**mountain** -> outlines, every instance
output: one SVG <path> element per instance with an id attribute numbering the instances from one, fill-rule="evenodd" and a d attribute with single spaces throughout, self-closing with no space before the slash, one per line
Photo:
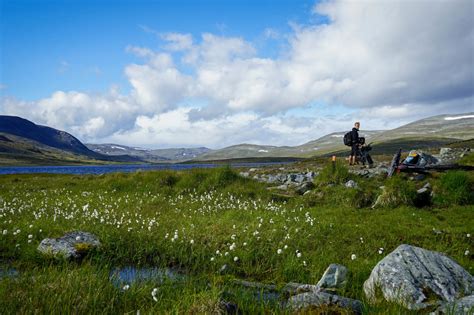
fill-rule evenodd
<path id="1" fill-rule="evenodd" d="M 49 127 L 37 125 L 25 119 L 18 117 L 0 115 L 0 164 L 18 165 L 23 164 L 55 164 L 133 162 L 167 162 L 200 161 L 263 158 L 302 158 L 332 154 L 347 154 L 348 148 L 343 145 L 342 138 L 345 132 L 336 132 L 297 146 L 277 146 L 246 144 L 236 145 L 217 150 L 212 150 L 205 148 L 147 149 L 114 144 L 84 144 L 69 133 Z M 360 131 L 360 135 L 366 137 L 366 142 L 373 142 L 373 153 L 392 154 L 397 148 L 412 149 L 435 148 L 450 143 L 462 140 L 474 139 L 474 112 L 458 115 L 439 115 L 419 120 L 391 130 Z"/>
<path id="2" fill-rule="evenodd" d="M 474 113 L 467 113 L 459 115 L 439 115 L 419 120 L 391 130 L 386 130 L 382 131 L 378 130 L 361 130 L 360 135 L 366 137 L 366 142 L 373 142 L 374 153 L 390 153 L 399 148 L 416 148 L 420 149 L 441 146 L 445 144 L 461 140 L 474 139 Z M 246 144 L 236 145 L 213 151 L 198 157 L 197 161 L 234 159 L 256 157 L 262 158 L 269 157 L 308 157 L 347 152 L 348 148 L 343 145 L 342 139 L 347 130 L 343 132 L 336 132 L 298 146 L 270 146 Z"/>
<path id="3" fill-rule="evenodd" d="M 18 164 L 49 164 L 60 161 L 66 163 L 91 163 L 95 161 L 112 162 L 138 162 L 141 160 L 125 155 L 113 157 L 95 152 L 86 147 L 83 143 L 69 133 L 46 126 L 37 125 L 30 121 L 19 117 L 0 115 L 0 163 L 5 164 Z"/>
<path id="4" fill-rule="evenodd" d="M 169 162 L 186 161 L 191 160 L 211 151 L 211 149 L 203 147 L 195 148 L 181 148 L 159 149 L 148 149 L 115 144 L 86 144 L 87 147 L 95 152 L 112 156 L 127 154 L 127 155 L 139 158 L 144 161 L 153 162 Z"/>

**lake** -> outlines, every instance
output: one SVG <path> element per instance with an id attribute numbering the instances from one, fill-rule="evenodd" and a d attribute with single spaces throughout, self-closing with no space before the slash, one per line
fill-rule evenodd
<path id="1" fill-rule="evenodd" d="M 99 165 L 62 166 L 32 166 L 10 167 L 0 167 L 0 174 L 30 174 L 37 173 L 60 174 L 74 174 L 78 175 L 87 174 L 101 174 L 119 172 L 130 172 L 156 170 L 162 170 L 166 169 L 173 170 L 186 170 L 196 168 L 211 168 L 223 166 L 223 164 L 202 163 L 204 164 L 143 164 Z M 230 167 L 258 167 L 272 165 L 286 164 L 292 162 L 269 162 L 265 163 L 230 163 Z"/>

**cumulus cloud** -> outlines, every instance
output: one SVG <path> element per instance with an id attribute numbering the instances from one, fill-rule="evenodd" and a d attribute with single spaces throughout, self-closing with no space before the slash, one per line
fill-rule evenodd
<path id="1" fill-rule="evenodd" d="M 252 43 L 240 37 L 229 37 L 206 33 L 196 38 L 186 33 L 163 33 L 141 25 L 144 31 L 153 34 L 165 44 L 157 51 L 147 47 L 129 46 L 125 49 L 142 60 L 126 66 L 124 72 L 132 88 L 130 94 L 124 95 L 115 90 L 96 95 L 79 92 L 55 92 L 48 98 L 30 102 L 9 98 L 3 100 L 0 109 L 7 114 L 17 114 L 59 128 L 69 130 L 86 139 L 106 140 L 136 145 L 157 146 L 191 145 L 196 144 L 217 147 L 244 142 L 272 144 L 298 144 L 336 130 L 347 129 L 354 119 L 364 121 L 371 129 L 390 128 L 415 119 L 441 113 L 459 113 L 472 111 L 474 88 L 474 29 L 472 21 L 473 2 L 468 0 L 444 1 L 324 1 L 312 9 L 314 14 L 328 16 L 329 23 L 316 25 L 292 25 L 293 32 L 281 36 L 269 28 L 263 31 L 268 39 L 287 40 L 286 49 L 276 58 L 262 58 Z M 352 115 L 339 115 L 331 117 L 326 114 L 314 114 L 310 117 L 290 116 L 286 111 L 294 109 L 304 110 L 310 104 L 323 104 L 340 107 Z"/>

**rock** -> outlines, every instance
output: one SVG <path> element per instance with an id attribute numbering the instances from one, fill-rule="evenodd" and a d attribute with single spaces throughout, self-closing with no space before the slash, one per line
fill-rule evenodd
<path id="1" fill-rule="evenodd" d="M 270 184 L 277 183 L 279 182 L 278 178 L 275 176 L 271 175 L 267 175 L 265 180 L 264 180 L 265 182 Z"/>
<path id="2" fill-rule="evenodd" d="M 330 264 L 324 273 L 322 277 L 316 286 L 320 290 L 327 289 L 332 290 L 336 289 L 341 288 L 347 283 L 347 269 L 345 266 L 337 264 Z"/>
<path id="3" fill-rule="evenodd" d="M 275 285 L 269 284 L 265 284 L 258 282 L 253 282 L 244 280 L 236 279 L 235 279 L 231 282 L 236 285 L 237 285 L 250 289 L 266 290 L 271 291 L 277 291 L 277 287 Z"/>
<path id="4" fill-rule="evenodd" d="M 67 259 L 74 258 L 79 258 L 89 250 L 93 248 L 98 247 L 101 245 L 97 237 L 91 233 L 79 231 L 76 231 L 65 234 L 63 237 L 54 239 L 50 238 L 43 239 L 39 245 L 37 250 L 43 254 L 52 255 L 56 257 L 62 257 Z"/>
<path id="5" fill-rule="evenodd" d="M 284 185 L 277 186 L 276 189 L 283 190 L 288 190 L 288 185 L 286 184 L 282 184 Z"/>
<path id="6" fill-rule="evenodd" d="M 296 174 L 295 178 L 294 179 L 295 182 L 297 183 L 301 183 L 307 180 L 307 177 L 305 175 L 301 174 Z"/>
<path id="7" fill-rule="evenodd" d="M 239 175 L 243 177 L 248 177 L 251 175 L 247 172 L 240 172 Z"/>
<path id="8" fill-rule="evenodd" d="M 474 290 L 474 279 L 469 273 L 453 260 L 440 253 L 413 246 L 403 244 L 380 261 L 372 271 L 369 279 L 364 282 L 364 291 L 370 301 L 376 301 L 376 290 L 380 290 L 386 300 L 401 304 L 411 310 L 420 310 L 438 304 L 439 300 L 451 302 L 462 296 L 471 294 Z"/>
<path id="9" fill-rule="evenodd" d="M 431 185 L 427 182 L 422 188 L 417 190 L 417 195 L 414 201 L 415 206 L 420 207 L 427 206 L 431 204 L 432 192 Z"/>
<path id="10" fill-rule="evenodd" d="M 294 174 L 288 174 L 287 177 L 287 182 L 295 182 L 296 176 L 298 175 Z"/>
<path id="11" fill-rule="evenodd" d="M 470 295 L 456 301 L 447 303 L 442 306 L 432 313 L 436 315 L 439 314 L 461 315 L 468 314 L 474 314 L 474 295 Z"/>
<path id="12" fill-rule="evenodd" d="M 258 170 L 255 168 L 251 168 L 250 167 L 249 172 L 254 172 Z"/>
<path id="13" fill-rule="evenodd" d="M 419 174 L 415 176 L 414 176 L 413 180 L 417 181 L 421 181 L 425 179 L 427 177 L 423 174 Z"/>
<path id="14" fill-rule="evenodd" d="M 282 183 L 285 182 L 286 178 L 286 175 L 279 173 L 281 174 L 277 174 L 276 177 L 278 180 L 278 181 Z"/>
<path id="15" fill-rule="evenodd" d="M 233 302 L 231 302 L 221 299 L 219 302 L 219 307 L 221 311 L 222 312 L 217 312 L 217 314 L 239 314 L 243 313 L 239 310 L 238 305 Z"/>
<path id="16" fill-rule="evenodd" d="M 441 148 L 438 156 L 437 156 L 439 164 L 452 164 L 454 163 L 461 158 L 470 153 L 471 149 L 469 148 Z"/>
<path id="17" fill-rule="evenodd" d="M 281 289 L 282 293 L 287 294 L 285 295 L 290 296 L 306 292 L 313 291 L 312 289 L 306 289 L 305 286 L 310 286 L 312 285 L 306 285 L 301 283 L 289 282 Z M 315 287 L 315 286 L 311 286 L 313 287 Z"/>
<path id="18" fill-rule="evenodd" d="M 314 184 L 311 182 L 305 182 L 296 188 L 296 192 L 301 195 L 303 195 L 309 191 L 313 188 L 314 188 Z"/>
<path id="19" fill-rule="evenodd" d="M 346 188 L 357 188 L 357 186 L 358 186 L 356 182 L 352 180 L 350 180 L 346 182 L 345 185 Z"/>
<path id="20" fill-rule="evenodd" d="M 309 172 L 304 175 L 309 179 L 311 180 L 315 178 L 316 177 L 316 173 L 312 171 Z"/>
<path id="21" fill-rule="evenodd" d="M 303 311 L 308 308 L 312 309 L 316 308 L 323 308 L 326 312 L 328 308 L 338 312 L 342 309 L 346 311 L 350 311 L 356 314 L 361 314 L 363 310 L 363 305 L 360 301 L 331 294 L 324 292 L 307 292 L 290 297 L 287 304 L 287 308 L 293 311 Z"/>

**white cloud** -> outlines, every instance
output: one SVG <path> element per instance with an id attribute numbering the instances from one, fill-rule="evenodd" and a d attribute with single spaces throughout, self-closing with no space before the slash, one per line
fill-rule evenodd
<path id="1" fill-rule="evenodd" d="M 161 35 L 162 39 L 168 42 L 166 46 L 165 45 L 165 49 L 172 51 L 181 51 L 190 49 L 193 45 L 193 41 L 192 36 L 191 34 L 171 33 L 166 33 Z"/>
<path id="2" fill-rule="evenodd" d="M 282 36 L 269 28 L 263 31 L 267 38 L 288 38 L 287 49 L 277 58 L 261 58 L 253 44 L 240 37 L 229 37 L 206 33 L 196 39 L 189 34 L 173 33 L 162 33 L 145 26 L 140 27 L 165 42 L 159 51 L 145 47 L 129 46 L 125 49 L 144 60 L 139 63 L 127 65 L 124 72 L 132 88 L 130 94 L 124 96 L 115 90 L 96 95 L 79 92 L 55 92 L 50 97 L 32 102 L 5 98 L 0 104 L 0 109 L 7 114 L 17 114 L 35 121 L 73 132 L 84 139 L 147 146 L 203 145 L 218 147 L 244 142 L 267 144 L 298 144 L 337 130 L 346 130 L 354 120 L 359 120 L 370 129 L 390 128 L 419 118 L 442 113 L 454 114 L 472 111 L 474 88 L 474 28 L 472 22 L 473 2 L 468 0 L 452 1 L 325 1 L 313 8 L 314 13 L 328 16 L 331 23 L 322 25 L 292 25 L 293 33 Z M 285 113 L 292 109 L 303 109 L 313 103 L 322 103 L 339 108 L 332 117 L 316 115 L 297 117 Z M 339 115 L 341 107 L 353 115 Z"/>

